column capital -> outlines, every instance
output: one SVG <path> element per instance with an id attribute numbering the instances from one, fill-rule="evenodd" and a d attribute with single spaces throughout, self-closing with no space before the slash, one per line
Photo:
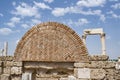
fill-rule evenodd
<path id="1" fill-rule="evenodd" d="M 83 36 L 82 34 L 82 39 L 86 39 L 87 36 L 84 34 Z"/>
<path id="2" fill-rule="evenodd" d="M 101 37 L 105 37 L 106 34 L 105 33 L 101 33 L 100 37 L 101 35 Z"/>

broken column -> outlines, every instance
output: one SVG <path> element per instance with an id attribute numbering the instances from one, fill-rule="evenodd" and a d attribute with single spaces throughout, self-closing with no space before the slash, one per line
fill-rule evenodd
<path id="1" fill-rule="evenodd" d="M 106 55 L 106 51 L 105 44 L 105 33 L 101 33 L 100 37 L 101 35 L 101 39 L 102 49 L 102 55 Z"/>
<path id="2" fill-rule="evenodd" d="M 8 42 L 5 42 L 4 45 L 4 51 L 3 56 L 7 56 L 8 46 Z"/>

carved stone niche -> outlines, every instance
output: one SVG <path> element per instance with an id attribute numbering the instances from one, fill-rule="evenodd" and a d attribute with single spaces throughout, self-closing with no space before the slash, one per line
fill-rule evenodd
<path id="1" fill-rule="evenodd" d="M 70 28 L 65 25 L 55 22 L 45 22 L 47 23 L 42 23 L 32 27 L 22 38 L 18 44 L 15 51 L 15 60 L 18 61 L 35 61 L 56 62 L 84 62 L 88 61 L 88 52 L 86 47 L 83 43 L 83 42 L 77 34 Z"/>
<path id="2" fill-rule="evenodd" d="M 24 72 L 30 72 L 36 75 L 36 77 L 57 77 L 66 76 L 67 78 L 68 75 L 72 75 L 74 70 L 74 66 L 72 65 L 75 63 L 69 62 L 70 63 L 66 62 L 24 62 Z"/>

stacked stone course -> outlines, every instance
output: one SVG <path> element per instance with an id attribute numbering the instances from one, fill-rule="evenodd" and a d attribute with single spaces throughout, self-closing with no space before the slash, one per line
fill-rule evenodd
<path id="1" fill-rule="evenodd" d="M 22 62 L 18 62 L 14 61 L 14 57 L 10 56 L 4 56 L 0 57 L 1 62 L 0 60 L 0 80 L 21 80 L 22 70 Z"/>

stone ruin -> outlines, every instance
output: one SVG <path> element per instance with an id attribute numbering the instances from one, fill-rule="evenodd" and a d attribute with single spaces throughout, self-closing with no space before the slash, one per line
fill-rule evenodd
<path id="1" fill-rule="evenodd" d="M 0 57 L 0 80 L 120 80 L 120 57 L 118 61 L 109 61 L 109 57 L 106 55 L 105 48 L 105 34 L 101 29 L 96 32 L 96 30 L 85 30 L 82 39 L 71 29 L 65 25 L 59 23 L 53 22 L 45 22 L 47 23 L 42 23 L 31 28 L 22 38 L 19 42 L 17 46 L 15 51 L 14 56 L 7 56 L 6 53 L 8 51 L 4 50 L 6 51 L 3 56 Z M 96 34 L 101 36 L 102 46 L 102 54 L 100 55 L 90 55 L 87 50 L 85 43 L 86 35 L 96 35 Z"/>

